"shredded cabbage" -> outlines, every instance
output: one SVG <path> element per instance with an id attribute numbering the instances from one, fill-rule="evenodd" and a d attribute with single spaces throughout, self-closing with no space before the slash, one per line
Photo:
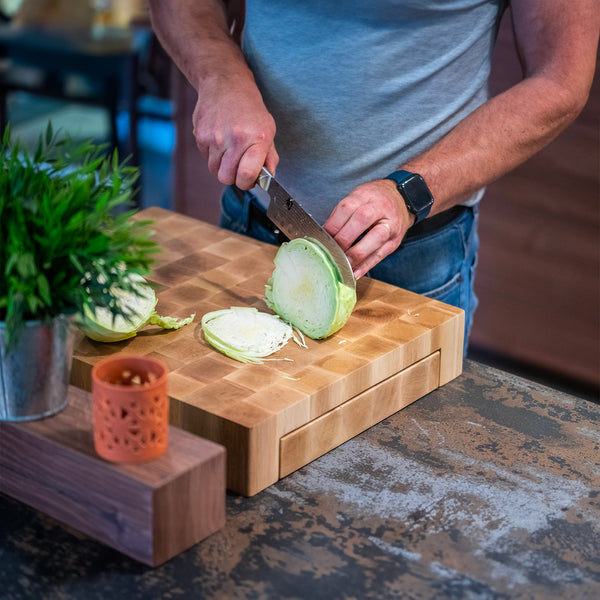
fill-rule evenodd
<path id="1" fill-rule="evenodd" d="M 137 292 L 127 292 L 121 289 L 111 289 L 110 293 L 115 296 L 126 315 L 115 315 L 108 309 L 104 307 L 97 307 L 93 309 L 85 305 L 83 313 L 78 314 L 76 320 L 77 327 L 88 337 L 93 340 L 103 342 L 115 342 L 134 337 L 141 328 L 147 325 L 155 325 L 165 329 L 178 329 L 192 322 L 195 317 L 195 313 L 184 319 L 159 315 L 155 310 L 158 300 L 154 291 L 142 276 L 130 273 L 129 278 Z"/>
<path id="2" fill-rule="evenodd" d="M 356 291 L 343 283 L 341 275 L 331 256 L 324 246 L 311 238 L 297 238 L 282 244 L 274 260 L 275 268 L 266 286 L 265 295 L 265 303 L 283 319 L 313 339 L 326 338 L 340 329 L 348 320 L 356 303 Z"/>
<path id="3" fill-rule="evenodd" d="M 291 338 L 300 345 L 305 344 L 295 336 L 292 326 L 281 320 L 278 316 L 262 312 L 253 307 L 231 307 L 233 308 L 214 311 L 206 314 L 202 317 L 201 324 L 206 341 L 216 349 L 233 359 L 246 363 L 262 363 L 264 358 L 281 349 Z"/>

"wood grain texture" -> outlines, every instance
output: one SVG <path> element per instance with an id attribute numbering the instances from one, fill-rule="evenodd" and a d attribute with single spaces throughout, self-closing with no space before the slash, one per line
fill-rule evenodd
<path id="1" fill-rule="evenodd" d="M 280 443 L 280 477 L 284 477 L 395 413 L 438 387 L 440 374 L 440 355 L 439 351 L 383 381 L 341 405 L 283 437 Z"/>
<path id="2" fill-rule="evenodd" d="M 227 447 L 227 485 L 230 490 L 251 496 L 279 479 L 279 441 L 281 437 L 317 418 L 435 352 L 440 351 L 440 382 L 445 383 L 461 373 L 464 314 L 461 310 L 381 282 L 366 278 L 358 281 L 358 302 L 347 324 L 329 339 L 317 341 L 307 339 L 308 349 L 290 343 L 271 358 L 280 359 L 257 365 L 239 363 L 217 352 L 204 341 L 199 320 L 206 312 L 236 306 L 252 306 L 268 312 L 263 300 L 264 287 L 274 268 L 273 261 L 277 248 L 177 213 L 154 207 L 140 213 L 140 218 L 154 218 L 157 241 L 163 249 L 151 279 L 156 284 L 159 313 L 183 317 L 196 312 L 194 323 L 179 330 L 168 332 L 149 327 L 130 340 L 112 344 L 102 344 L 81 337 L 76 344 L 72 378 L 74 384 L 89 389 L 91 368 L 102 357 L 119 352 L 157 357 L 169 367 L 170 423 Z"/>
<path id="3" fill-rule="evenodd" d="M 225 524 L 225 449 L 221 446 L 170 426 L 168 450 L 158 458 L 136 464 L 114 464 L 101 459 L 94 450 L 93 439 L 91 394 L 71 386 L 68 407 L 51 418 L 24 423 L 0 422 L 0 491 L 7 494 L 148 565 L 157 566 L 219 529 Z"/>
<path id="4" fill-rule="evenodd" d="M 600 456 L 598 452 L 600 406 L 468 360 L 462 375 L 278 482 L 250 500 L 227 494 L 227 522 L 223 529 L 151 572 L 124 556 L 78 536 L 35 511 L 0 494 L 0 597 L 9 600 L 152 600 L 156 599 L 385 600 L 395 599 L 444 600 L 595 600 L 600 597 Z"/>
<path id="5" fill-rule="evenodd" d="M 600 221 L 600 162 L 599 125 L 600 119 L 600 64 L 599 60 L 588 103 L 574 123 L 543 151 L 489 187 L 481 205 L 480 222 L 480 254 L 475 286 L 480 303 L 475 316 L 471 339 L 473 346 L 589 384 L 600 387 Z M 491 79 L 491 92 L 496 95 L 522 79 L 508 13 L 500 30 Z"/>

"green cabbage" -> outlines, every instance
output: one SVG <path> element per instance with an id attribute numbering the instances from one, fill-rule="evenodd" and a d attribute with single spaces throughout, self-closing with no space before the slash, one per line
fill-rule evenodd
<path id="1" fill-rule="evenodd" d="M 356 290 L 344 284 L 339 270 L 327 249 L 314 238 L 297 238 L 281 245 L 274 260 L 275 268 L 266 286 L 265 295 L 265 303 L 284 320 L 311 338 L 316 339 L 326 338 L 340 329 L 348 320 L 356 303 Z"/>
<path id="2" fill-rule="evenodd" d="M 109 309 L 102 307 L 91 308 L 85 305 L 82 313 L 78 314 L 75 322 L 80 330 L 88 337 L 93 340 L 103 342 L 115 342 L 134 337 L 141 328 L 147 325 L 155 325 L 165 329 L 178 329 L 192 322 L 196 313 L 187 318 L 183 319 L 159 315 L 155 310 L 158 300 L 154 291 L 142 276 L 131 273 L 128 277 L 135 291 L 127 291 L 120 289 L 111 289 L 110 293 L 114 296 L 125 315 L 114 315 Z"/>
<path id="3" fill-rule="evenodd" d="M 252 307 L 233 307 L 229 309 L 218 310 L 208 313 L 203 316 L 201 323 L 206 341 L 216 349 L 233 359 L 243 362 L 262 363 L 262 359 L 279 350 L 287 343 L 289 339 L 294 339 L 300 346 L 305 344 L 294 335 L 293 329 L 290 324 L 284 322 L 277 316 L 262 312 Z"/>

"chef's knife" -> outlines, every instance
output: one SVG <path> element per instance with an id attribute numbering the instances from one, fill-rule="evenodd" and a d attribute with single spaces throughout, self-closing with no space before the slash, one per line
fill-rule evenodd
<path id="1" fill-rule="evenodd" d="M 347 257 L 339 245 L 301 206 L 277 181 L 267 169 L 263 167 L 257 182 L 259 186 L 269 194 L 270 202 L 267 211 L 267 216 L 288 238 L 309 237 L 313 238 L 325 246 L 335 261 L 341 273 L 344 284 L 354 289 L 357 284 Z"/>

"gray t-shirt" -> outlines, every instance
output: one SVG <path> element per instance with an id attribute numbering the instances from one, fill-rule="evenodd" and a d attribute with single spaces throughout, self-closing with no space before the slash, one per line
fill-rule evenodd
<path id="1" fill-rule="evenodd" d="M 487 84 L 493 47 L 505 0 L 375 0 L 368 2 L 345 0 L 247 0 L 243 48 L 268 108 L 277 122 L 276 145 L 280 158 L 276 176 L 318 221 L 323 222 L 337 203 L 358 184 L 386 176 L 404 162 L 433 144 L 487 99 Z M 481 192 L 469 200 L 471 204 L 479 200 Z"/>

